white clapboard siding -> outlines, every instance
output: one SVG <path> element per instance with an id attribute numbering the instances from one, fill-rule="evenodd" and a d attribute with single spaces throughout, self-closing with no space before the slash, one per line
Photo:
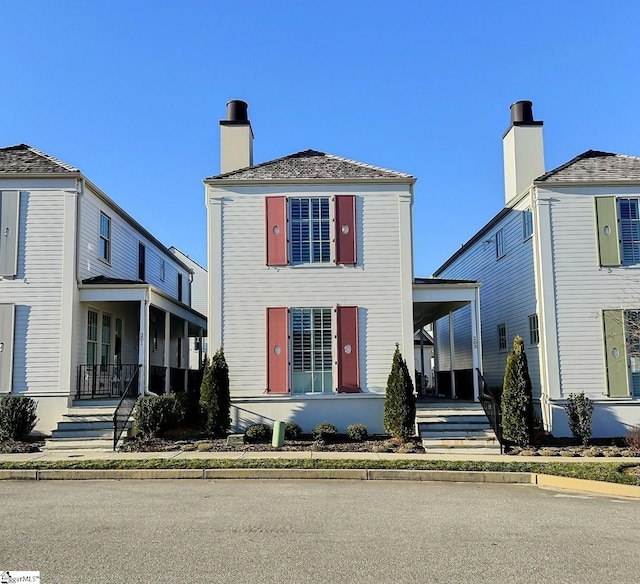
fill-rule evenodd
<path id="1" fill-rule="evenodd" d="M 396 343 L 402 343 L 402 277 L 401 272 L 398 191 L 388 187 L 357 188 L 346 191 L 329 191 L 318 188 L 286 192 L 288 196 L 316 196 L 345 193 L 356 195 L 357 246 L 357 266 L 332 265 L 267 267 L 265 243 L 265 196 L 230 193 L 223 202 L 223 283 L 223 345 L 229 366 L 231 387 L 235 396 L 260 396 L 265 391 L 266 307 L 334 307 L 338 304 L 359 306 L 360 383 L 363 391 L 384 393 Z"/>
<path id="2" fill-rule="evenodd" d="M 528 206 L 525 201 L 516 207 L 436 277 L 477 280 L 480 284 L 480 297 L 484 376 L 490 386 L 502 385 L 507 355 L 517 334 L 524 339 L 533 389 L 535 397 L 540 394 L 538 345 L 532 346 L 529 341 L 529 325 L 528 316 L 536 313 L 536 302 L 533 255 L 533 238 L 523 240 L 522 214 Z M 471 368 L 471 336 L 469 307 L 454 312 L 455 342 L 455 369 Z M 445 371 L 449 366 L 449 328 L 448 317 L 437 322 L 438 342 L 436 346 L 439 367 Z M 502 258 L 496 259 L 495 237 L 498 229 L 503 229 L 506 254 Z M 507 325 L 507 351 L 500 351 L 498 344 L 498 326 L 501 322 Z"/>
<path id="3" fill-rule="evenodd" d="M 79 240 L 79 278 L 82 280 L 102 275 L 111 278 L 134 280 L 138 279 L 138 245 L 141 241 L 146 247 L 145 262 L 145 281 L 177 299 L 177 273 L 183 273 L 183 302 L 188 303 L 188 289 L 189 273 L 175 261 L 172 255 L 162 250 L 154 243 L 150 241 L 129 222 L 100 198 L 87 189 L 80 199 L 78 228 Z M 111 260 L 108 264 L 99 258 L 99 232 L 101 211 L 111 218 Z M 161 268 L 163 260 L 165 264 L 165 278 L 161 278 Z"/>
<path id="4" fill-rule="evenodd" d="M 599 268 L 594 195 L 638 197 L 640 192 L 611 188 L 606 190 L 600 189 L 583 189 L 581 194 L 565 193 L 560 189 L 554 192 L 541 191 L 540 196 L 551 199 L 551 217 L 553 236 L 553 244 L 558 347 L 562 396 L 582 392 L 594 398 L 602 398 L 606 391 L 602 310 L 609 308 L 640 309 L 640 266 Z"/>
<path id="5" fill-rule="evenodd" d="M 13 393 L 54 394 L 69 390 L 60 386 L 60 368 L 62 281 L 63 257 L 64 193 L 60 190 L 41 189 L 21 190 L 19 217 L 18 250 L 18 273 L 15 279 L 0 279 L 0 303 L 15 304 L 15 316 L 12 389 Z"/>
<path id="6" fill-rule="evenodd" d="M 206 316 L 208 311 L 208 275 L 206 269 L 201 266 L 181 251 L 172 246 L 169 250 L 194 271 L 191 289 L 191 307 L 202 314 Z"/>

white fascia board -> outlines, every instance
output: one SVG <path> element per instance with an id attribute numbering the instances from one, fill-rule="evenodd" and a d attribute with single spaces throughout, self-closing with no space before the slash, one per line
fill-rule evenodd
<path id="1" fill-rule="evenodd" d="M 413 285 L 413 303 L 426 302 L 470 302 L 476 299 L 476 290 L 480 288 L 478 284 L 464 284 L 460 285 L 427 285 L 425 286 Z"/>
<path id="2" fill-rule="evenodd" d="M 207 329 L 207 321 L 206 317 L 184 305 L 177 303 L 157 289 L 151 289 L 149 298 L 150 304 L 182 319 L 200 328 Z"/>
<path id="3" fill-rule="evenodd" d="M 341 179 L 337 178 L 313 179 L 298 178 L 294 179 L 204 179 L 203 183 L 208 186 L 214 188 L 217 186 L 224 187 L 235 186 L 261 186 L 270 187 L 280 185 L 330 185 L 391 184 L 414 185 L 417 179 L 413 178 L 400 178 L 375 178 Z"/>
<path id="4" fill-rule="evenodd" d="M 135 284 L 131 285 L 79 285 L 79 302 L 85 302 L 144 301 L 147 296 L 147 291 L 151 288 L 147 285 L 143 284 Z"/>

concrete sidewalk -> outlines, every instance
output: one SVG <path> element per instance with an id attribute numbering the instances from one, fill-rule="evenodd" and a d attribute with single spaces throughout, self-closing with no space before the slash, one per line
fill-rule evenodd
<path id="1" fill-rule="evenodd" d="M 174 460 L 195 459 L 209 460 L 222 459 L 236 460 L 259 459 L 307 459 L 330 460 L 411 460 L 416 461 L 423 460 L 509 462 L 539 462 L 598 463 L 609 462 L 613 463 L 636 462 L 640 465 L 640 457 L 633 458 L 619 457 L 572 457 L 516 456 L 501 454 L 409 454 L 354 452 L 292 451 L 234 452 L 202 452 L 198 451 L 138 452 L 132 453 L 103 450 L 76 449 L 78 450 L 51 450 L 22 454 L 0 454 L 0 461 L 49 461 L 72 460 L 135 460 L 168 459 Z"/>

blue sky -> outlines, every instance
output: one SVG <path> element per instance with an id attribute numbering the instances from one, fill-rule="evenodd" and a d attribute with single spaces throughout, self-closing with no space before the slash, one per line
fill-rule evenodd
<path id="1" fill-rule="evenodd" d="M 167 245 L 176 245 L 197 261 L 206 265 L 206 229 L 203 178 L 219 171 L 218 123 L 230 98 L 246 99 L 255 136 L 254 161 L 260 162 L 310 148 L 413 174 L 417 179 L 414 208 L 414 260 L 416 276 L 427 276 L 503 206 L 502 136 L 509 123 L 509 104 L 520 99 L 532 99 L 536 118 L 544 120 L 546 166 L 548 170 L 591 148 L 640 156 L 638 25 L 640 21 L 640 1 L 566 1 L 559 2 L 326 0 L 322 2 L 189 0 L 73 1 L 1 1 L 0 102 L 0 145 L 28 143 L 82 169 L 83 173 Z"/>

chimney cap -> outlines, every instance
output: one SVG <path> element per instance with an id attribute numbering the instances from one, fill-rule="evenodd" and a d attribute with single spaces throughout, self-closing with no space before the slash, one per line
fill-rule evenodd
<path id="1" fill-rule="evenodd" d="M 248 103 L 239 99 L 229 100 L 226 105 L 227 109 L 227 118 L 223 121 L 238 123 L 242 123 L 249 124 L 248 113 Z"/>
<path id="2" fill-rule="evenodd" d="M 510 109 L 510 121 L 511 125 L 542 125 L 542 121 L 534 121 L 533 112 L 533 103 L 529 100 L 520 100 L 511 104 Z"/>

